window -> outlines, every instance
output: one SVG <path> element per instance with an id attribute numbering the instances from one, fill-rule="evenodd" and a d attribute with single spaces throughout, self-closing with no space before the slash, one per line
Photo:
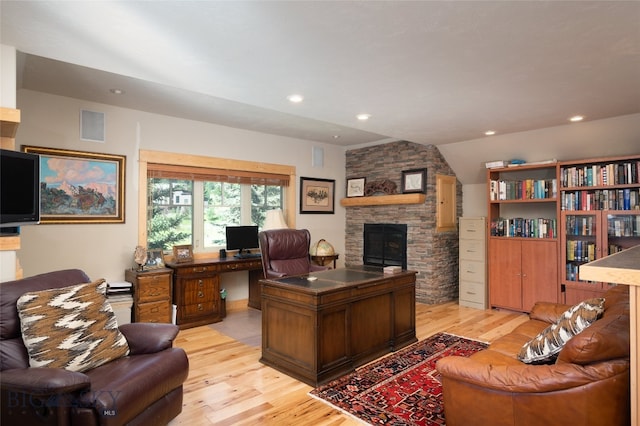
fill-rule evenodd
<path id="1" fill-rule="evenodd" d="M 226 245 L 224 228 L 228 225 L 257 225 L 261 227 L 264 222 L 267 210 L 276 208 L 287 209 L 285 201 L 290 196 L 289 175 L 240 170 L 201 167 L 203 157 L 198 157 L 198 167 L 146 163 L 146 247 L 170 250 L 175 244 L 192 244 L 195 252 L 216 251 Z M 253 170 L 266 168 L 263 163 L 250 163 L 248 169 Z M 141 161 L 144 155 L 148 151 L 141 151 Z"/>

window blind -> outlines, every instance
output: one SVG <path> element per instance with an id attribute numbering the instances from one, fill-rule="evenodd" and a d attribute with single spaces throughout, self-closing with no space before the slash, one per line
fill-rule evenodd
<path id="1" fill-rule="evenodd" d="M 252 171 L 230 170 L 215 168 L 210 168 L 187 166 L 148 163 L 147 168 L 147 178 L 154 178 L 179 179 L 188 180 L 211 181 L 245 184 L 280 186 L 289 186 L 289 176 L 285 175 Z"/>

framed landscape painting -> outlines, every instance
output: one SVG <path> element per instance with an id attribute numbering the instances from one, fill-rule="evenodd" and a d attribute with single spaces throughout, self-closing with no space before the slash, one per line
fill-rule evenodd
<path id="1" fill-rule="evenodd" d="M 22 151 L 40 155 L 40 171 L 41 223 L 123 223 L 125 219 L 124 211 L 125 179 L 125 156 L 29 146 L 23 146 Z"/>
<path id="2" fill-rule="evenodd" d="M 335 183 L 336 180 L 301 177 L 300 180 L 300 213 L 334 214 Z"/>

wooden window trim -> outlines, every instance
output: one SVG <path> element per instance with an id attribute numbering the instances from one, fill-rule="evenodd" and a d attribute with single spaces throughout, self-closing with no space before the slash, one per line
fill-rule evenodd
<path id="1" fill-rule="evenodd" d="M 185 172 L 199 171 L 201 176 L 222 175 L 221 170 L 230 175 L 245 179 L 258 177 L 268 180 L 262 183 L 269 184 L 268 179 L 278 179 L 282 182 L 287 178 L 288 183 L 285 187 L 285 207 L 284 212 L 286 221 L 291 228 L 295 228 L 296 190 L 296 170 L 295 166 L 267 163 L 185 154 L 146 150 L 139 150 L 138 205 L 138 245 L 147 246 L 147 180 L 149 171 L 171 170 Z"/>

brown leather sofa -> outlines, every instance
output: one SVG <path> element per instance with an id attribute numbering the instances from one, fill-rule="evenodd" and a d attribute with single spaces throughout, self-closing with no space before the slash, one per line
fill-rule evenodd
<path id="1" fill-rule="evenodd" d="M 171 347 L 179 329 L 171 324 L 131 323 L 119 327 L 126 338 L 130 351 L 128 355 L 82 373 L 56 368 L 30 368 L 28 355 L 22 339 L 16 301 L 25 292 L 64 287 L 91 281 L 84 272 L 74 269 L 53 272 L 0 284 L 0 349 L 1 425 L 8 425 L 134 425 L 165 425 L 182 411 L 183 384 L 188 374 L 188 359 L 183 349 Z"/>
<path id="2" fill-rule="evenodd" d="M 280 278 L 286 276 L 307 274 L 314 271 L 319 271 L 329 269 L 326 267 L 312 264 L 309 257 L 310 239 L 310 234 L 308 230 L 304 229 L 275 229 L 259 232 L 259 240 L 264 274 L 265 278 Z"/>
<path id="3" fill-rule="evenodd" d="M 448 357 L 438 361 L 437 368 L 442 378 L 446 426 L 490 425 L 495 426 L 509 425 L 528 426 L 549 425 L 612 426 L 627 426 L 630 422 L 630 335 L 628 286 L 619 285 L 605 293 L 605 309 L 602 317 L 566 343 L 554 363 L 543 365 L 524 364 L 516 357 L 522 346 L 560 316 L 570 306 L 550 303 L 537 303 L 530 314 L 530 320 L 518 326 L 513 332 L 494 341 L 488 348 L 469 357 Z"/>

